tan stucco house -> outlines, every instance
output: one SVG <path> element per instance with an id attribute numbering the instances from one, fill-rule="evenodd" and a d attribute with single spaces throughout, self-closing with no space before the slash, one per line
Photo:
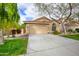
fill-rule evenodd
<path id="1" fill-rule="evenodd" d="M 25 33 L 28 34 L 42 34 L 53 33 L 51 32 L 56 31 L 60 32 L 61 30 L 61 24 L 48 18 L 44 16 L 39 18 L 38 18 L 32 21 L 24 21 L 25 25 L 26 23 L 26 29 L 25 27 L 26 31 Z"/>
<path id="2" fill-rule="evenodd" d="M 52 20 L 44 16 L 42 17 L 41 17 L 31 21 L 24 21 L 24 22 L 26 25 L 25 30 L 25 34 L 45 34 L 55 32 L 53 31 L 63 32 L 63 28 L 61 23 L 62 21 L 62 19 L 56 20 Z M 71 29 L 76 30 L 74 29 L 79 28 L 79 22 L 75 21 L 66 21 L 64 25 L 67 32 L 70 28 Z M 24 34 L 24 33 L 23 32 L 23 34 Z"/>

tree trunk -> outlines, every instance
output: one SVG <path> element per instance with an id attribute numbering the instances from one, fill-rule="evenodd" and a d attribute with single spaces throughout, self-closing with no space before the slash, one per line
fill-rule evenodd
<path id="1" fill-rule="evenodd" d="M 64 22 L 69 19 L 69 18 L 72 14 L 72 6 L 70 2 L 69 5 L 70 12 L 66 19 L 62 21 L 62 25 L 64 32 L 64 34 L 67 34 L 66 28 Z"/>
<path id="2" fill-rule="evenodd" d="M 64 22 L 62 22 L 62 27 L 65 35 L 66 34 L 67 34 L 66 28 Z"/>
<path id="3" fill-rule="evenodd" d="M 0 44 L 3 44 L 4 39 L 3 32 L 4 31 L 0 30 Z"/>

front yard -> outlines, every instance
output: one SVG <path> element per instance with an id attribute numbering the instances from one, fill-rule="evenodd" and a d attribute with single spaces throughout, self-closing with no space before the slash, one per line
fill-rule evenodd
<path id="1" fill-rule="evenodd" d="M 75 40 L 79 40 L 79 34 L 74 34 L 72 35 L 64 35 L 64 37 L 70 38 Z"/>
<path id="2" fill-rule="evenodd" d="M 25 53 L 26 53 L 27 46 L 28 42 L 28 39 L 14 39 L 10 40 L 5 40 L 3 45 L 0 45 L 0 56 L 12 56 L 21 55 Z"/>

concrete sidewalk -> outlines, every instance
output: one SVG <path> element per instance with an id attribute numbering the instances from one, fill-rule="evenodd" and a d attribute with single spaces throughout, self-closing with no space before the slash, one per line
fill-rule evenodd
<path id="1" fill-rule="evenodd" d="M 79 56 L 79 41 L 74 40 L 62 37 L 55 35 L 47 34 L 45 35 L 29 35 L 29 39 L 28 48 L 27 54 L 24 55 L 31 56 Z"/>

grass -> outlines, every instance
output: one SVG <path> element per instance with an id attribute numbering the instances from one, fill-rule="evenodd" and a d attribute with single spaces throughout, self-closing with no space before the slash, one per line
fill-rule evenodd
<path id="1" fill-rule="evenodd" d="M 0 45 L 0 56 L 12 56 L 21 55 L 25 53 L 26 53 L 26 52 L 28 41 L 27 39 L 14 39 L 12 40 L 6 40 L 5 39 L 4 44 Z"/>
<path id="2" fill-rule="evenodd" d="M 64 35 L 64 37 L 70 38 L 75 40 L 79 40 L 79 34 L 74 34 L 72 35 Z"/>

